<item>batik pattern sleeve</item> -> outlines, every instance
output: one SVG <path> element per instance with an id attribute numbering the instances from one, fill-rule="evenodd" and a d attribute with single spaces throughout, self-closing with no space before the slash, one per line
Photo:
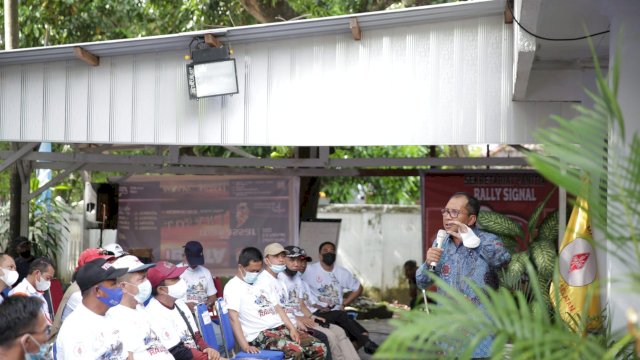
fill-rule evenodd
<path id="1" fill-rule="evenodd" d="M 496 269 L 504 266 L 510 262 L 511 256 L 500 239 L 496 235 L 489 233 L 480 231 L 476 231 L 476 233 L 481 240 L 479 252 L 484 260 L 489 264 L 489 266 Z"/>
<path id="2" fill-rule="evenodd" d="M 430 287 L 434 282 L 429 273 L 430 273 L 429 269 L 429 265 L 425 263 L 421 264 L 416 271 L 416 283 L 418 288 L 421 289 L 426 289 Z"/>

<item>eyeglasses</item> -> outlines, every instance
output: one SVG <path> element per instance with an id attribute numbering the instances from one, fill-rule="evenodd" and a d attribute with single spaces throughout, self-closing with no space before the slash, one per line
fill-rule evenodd
<path id="1" fill-rule="evenodd" d="M 446 214 L 450 214 L 448 215 L 452 218 L 457 218 L 460 214 L 464 214 L 464 212 L 460 211 L 461 210 L 443 208 L 443 209 L 440 211 L 443 216 Z"/>

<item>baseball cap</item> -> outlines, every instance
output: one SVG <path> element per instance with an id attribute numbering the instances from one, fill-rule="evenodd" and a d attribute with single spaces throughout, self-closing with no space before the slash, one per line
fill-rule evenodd
<path id="1" fill-rule="evenodd" d="M 120 244 L 115 243 L 104 245 L 104 249 L 109 251 L 113 253 L 115 257 L 120 257 L 124 255 L 128 255 L 128 253 L 124 251 Z"/>
<path id="2" fill-rule="evenodd" d="M 88 248 L 81 252 L 80 256 L 79 256 L 77 264 L 76 271 L 86 263 L 96 259 L 101 258 L 107 260 L 107 261 L 116 258 L 106 250 L 101 248 Z"/>
<path id="3" fill-rule="evenodd" d="M 119 277 L 127 273 L 127 268 L 119 269 L 116 268 L 104 258 L 98 258 L 84 264 L 78 271 L 76 277 L 76 281 L 79 287 L 82 292 L 103 281 L 108 280 L 115 280 Z"/>
<path id="4" fill-rule="evenodd" d="M 155 267 L 149 269 L 147 273 L 147 277 L 151 283 L 152 287 L 157 287 L 163 280 L 170 279 L 178 278 L 188 267 L 178 267 L 172 263 L 165 261 L 160 261 L 155 264 Z"/>
<path id="5" fill-rule="evenodd" d="M 155 264 L 145 264 L 139 260 L 136 256 L 132 255 L 126 255 L 119 258 L 112 263 L 113 266 L 119 269 L 126 268 L 128 269 L 128 273 L 140 272 L 156 266 Z"/>
<path id="6" fill-rule="evenodd" d="M 184 253 L 187 259 L 188 264 L 192 266 L 199 265 L 203 265 L 204 263 L 203 248 L 201 243 L 197 241 L 190 241 L 185 244 L 184 249 Z"/>
<path id="7" fill-rule="evenodd" d="M 311 261 L 311 257 L 309 257 L 304 249 L 298 246 L 289 246 L 285 247 L 285 250 L 289 251 L 289 254 L 286 256 L 294 258 L 299 257 L 305 258 L 307 261 Z"/>
<path id="8" fill-rule="evenodd" d="M 271 243 L 264 248 L 264 253 L 263 251 L 264 256 L 271 255 L 277 255 L 283 252 L 285 252 L 288 256 L 289 252 L 283 246 L 282 244 L 278 243 Z"/>

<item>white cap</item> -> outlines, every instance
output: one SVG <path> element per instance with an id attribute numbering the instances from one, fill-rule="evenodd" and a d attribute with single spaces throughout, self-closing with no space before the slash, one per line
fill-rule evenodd
<path id="1" fill-rule="evenodd" d="M 115 257 L 120 257 L 124 255 L 128 255 L 128 253 L 124 251 L 122 247 L 118 244 L 117 243 L 114 243 L 106 245 L 102 248 L 113 253 Z"/>
<path id="2" fill-rule="evenodd" d="M 129 273 L 143 271 L 155 266 L 155 264 L 145 264 L 140 261 L 136 256 L 130 255 L 124 255 L 124 256 L 117 258 L 111 265 L 116 268 L 120 269 L 127 268 Z"/>

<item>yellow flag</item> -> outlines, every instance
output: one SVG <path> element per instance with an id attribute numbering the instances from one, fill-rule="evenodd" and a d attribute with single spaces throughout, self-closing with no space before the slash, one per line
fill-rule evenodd
<path id="1" fill-rule="evenodd" d="M 559 289 L 560 313 L 567 322 L 573 326 L 571 316 L 577 320 L 582 314 L 585 306 L 589 307 L 586 314 L 592 320 L 588 327 L 597 326 L 600 313 L 599 289 L 596 258 L 595 250 L 590 242 L 592 238 L 591 226 L 588 216 L 588 203 L 583 199 L 578 197 L 570 218 L 564 237 L 559 249 L 559 266 L 560 274 Z M 556 295 L 553 283 L 550 290 L 551 299 L 555 306 Z"/>

